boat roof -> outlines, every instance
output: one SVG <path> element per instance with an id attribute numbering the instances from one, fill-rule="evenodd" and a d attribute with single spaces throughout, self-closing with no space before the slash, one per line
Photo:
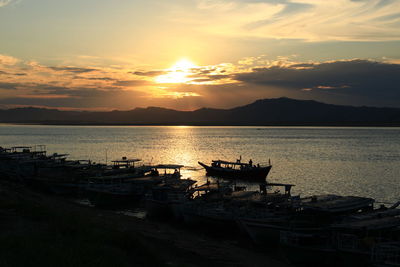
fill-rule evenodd
<path id="1" fill-rule="evenodd" d="M 111 162 L 116 163 L 124 163 L 137 162 L 141 161 L 141 159 L 133 158 L 131 159 L 124 159 L 114 160 Z"/>
<path id="2" fill-rule="evenodd" d="M 249 165 L 249 163 L 235 162 L 226 161 L 222 160 L 212 160 L 212 162 L 217 163 L 226 164 L 241 165 L 247 165 L 245 166 Z"/>
<path id="3" fill-rule="evenodd" d="M 61 157 L 66 157 L 70 155 L 68 154 L 59 154 L 55 153 L 49 156 L 54 158 L 58 157 L 60 158 Z"/>
<path id="4" fill-rule="evenodd" d="M 316 196 L 306 199 L 302 199 L 302 205 L 305 210 L 310 210 L 329 213 L 344 212 L 356 210 L 370 205 L 374 203 L 374 199 L 370 198 L 351 196 L 324 195 L 322 196 Z"/>
<path id="5" fill-rule="evenodd" d="M 292 184 L 288 184 L 280 183 L 272 183 L 268 182 L 263 185 L 270 186 L 284 186 L 284 187 L 288 186 L 292 187 L 296 185 Z"/>
<path id="6" fill-rule="evenodd" d="M 201 191 L 206 191 L 213 190 L 211 191 L 217 190 L 222 186 L 216 183 L 211 183 L 209 184 L 205 184 L 198 186 L 194 187 L 193 190 L 194 192 Z"/>
<path id="7" fill-rule="evenodd" d="M 333 226 L 332 228 L 337 229 L 359 230 L 378 230 L 391 228 L 398 227 L 400 226 L 400 217 L 385 217 L 383 218 L 376 218 L 367 220 L 363 220 L 345 223 L 341 223 Z"/>
<path id="8" fill-rule="evenodd" d="M 179 169 L 184 167 L 184 165 L 172 164 L 160 164 L 152 166 L 151 165 L 152 168 L 159 169 Z"/>

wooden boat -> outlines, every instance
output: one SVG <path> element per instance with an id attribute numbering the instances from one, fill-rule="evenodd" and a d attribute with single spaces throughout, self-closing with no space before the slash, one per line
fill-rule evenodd
<path id="1" fill-rule="evenodd" d="M 172 180 L 181 178 L 181 170 L 184 166 L 185 165 L 171 164 L 157 164 L 159 165 L 154 165 L 144 166 L 145 169 L 149 171 L 151 176 L 157 176 L 162 177 L 165 179 L 172 179 Z"/>
<path id="2" fill-rule="evenodd" d="M 128 172 L 119 173 L 112 175 L 103 175 L 99 177 L 94 177 L 90 178 L 86 190 L 89 194 L 89 200 L 98 206 L 114 205 L 119 204 L 119 205 L 128 204 L 145 197 L 146 193 L 150 191 L 154 186 L 163 182 L 168 183 L 179 180 L 180 176 L 180 170 L 183 166 L 182 165 L 168 164 L 161 164 L 153 166 L 147 166 L 135 167 L 134 163 L 141 160 L 135 159 L 124 159 L 112 162 L 114 163 L 113 169 L 120 170 L 128 170 Z"/>
<path id="3" fill-rule="evenodd" d="M 91 178 L 85 188 L 90 201 L 97 206 L 131 205 L 133 201 L 137 201 L 144 197 L 146 193 L 155 185 L 162 182 L 162 177 L 134 177 L 128 178 L 129 175 L 123 174 L 124 175 L 108 176 Z"/>
<path id="4" fill-rule="evenodd" d="M 376 259 L 384 257 L 382 249 L 379 253 L 379 244 L 382 244 L 390 242 L 396 242 L 400 241 L 400 216 L 387 216 L 381 217 L 376 217 L 348 222 L 344 222 L 332 225 L 331 229 L 332 233 L 332 239 L 342 261 L 351 264 L 351 266 L 365 266 L 371 263 L 371 258 L 376 257 Z M 373 253 L 374 247 L 376 250 L 374 255 Z"/>
<path id="5" fill-rule="evenodd" d="M 210 166 L 201 162 L 198 162 L 201 166 L 205 168 L 207 175 L 211 176 L 215 176 L 231 178 L 239 178 L 265 180 L 272 167 L 273 166 L 269 163 L 265 166 L 260 166 L 260 164 L 254 165 L 251 159 L 248 163 L 242 163 L 240 158 L 235 162 L 220 160 L 213 160 Z"/>
<path id="6" fill-rule="evenodd" d="M 280 235 L 280 231 L 294 231 L 301 232 L 308 231 L 308 229 L 326 227 L 337 220 L 341 220 L 344 215 L 361 210 L 371 210 L 374 200 L 370 198 L 355 197 L 349 196 L 325 195 L 319 195 L 300 199 L 296 197 L 291 198 L 286 202 L 273 205 L 263 214 L 251 214 L 239 218 L 238 222 L 251 239 L 258 245 L 275 246 L 279 243 Z"/>
<path id="7" fill-rule="evenodd" d="M 154 218 L 173 218 L 177 220 L 182 220 L 182 206 L 192 197 L 192 193 L 191 188 L 196 182 L 195 180 L 187 179 L 178 179 L 174 180 L 168 179 L 162 183 L 155 186 L 146 194 L 146 208 L 148 216 Z"/>
<path id="8" fill-rule="evenodd" d="M 328 232 L 323 228 L 318 228 L 316 229 L 309 229 L 303 232 L 286 230 L 280 232 L 280 247 L 286 259 L 291 263 L 296 265 L 329 266 L 342 266 L 337 263 L 336 250 L 332 245 L 329 232 Z"/>
<path id="9" fill-rule="evenodd" d="M 400 241 L 394 241 L 390 242 L 382 242 L 375 245 L 374 246 L 372 250 L 372 254 L 371 259 L 372 265 L 377 267 L 381 267 L 400 266 Z"/>
<path id="10" fill-rule="evenodd" d="M 210 226 L 207 229 L 213 229 L 222 232 L 232 233 L 232 231 L 237 232 L 241 227 L 237 222 L 237 218 L 246 216 L 250 213 L 260 214 L 267 210 L 267 205 L 273 203 L 284 202 L 290 195 L 290 188 L 294 185 L 270 183 L 260 186 L 261 191 L 248 191 L 244 188 L 235 186 L 231 188 L 227 186 L 218 186 L 214 188 L 213 184 L 207 184 L 194 188 L 194 191 L 203 189 L 206 193 L 186 204 L 184 210 L 184 216 L 185 222 L 193 224 Z M 276 190 L 273 192 L 267 192 L 267 186 L 270 191 L 273 186 L 285 186 L 285 193 L 282 194 Z"/>

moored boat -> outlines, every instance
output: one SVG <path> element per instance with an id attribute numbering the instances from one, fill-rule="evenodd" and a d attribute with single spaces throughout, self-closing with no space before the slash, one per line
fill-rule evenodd
<path id="1" fill-rule="evenodd" d="M 162 181 L 162 177 L 154 177 L 150 176 L 146 177 L 137 177 L 127 178 L 125 173 L 125 175 L 98 177 L 91 178 L 85 188 L 90 201 L 97 206 L 131 205 L 132 203 L 137 201 L 144 197 L 146 193 L 154 186 Z"/>
<path id="2" fill-rule="evenodd" d="M 273 166 L 269 163 L 264 166 L 259 165 L 261 164 L 253 165 L 252 159 L 247 163 L 241 162 L 241 159 L 239 159 L 235 162 L 220 160 L 213 160 L 210 166 L 199 161 L 198 164 L 205 168 L 207 175 L 212 176 L 224 177 L 229 178 L 255 179 L 260 180 L 265 180 L 270 171 Z"/>
<path id="3" fill-rule="evenodd" d="M 147 216 L 155 218 L 174 218 L 177 220 L 182 220 L 182 207 L 188 200 L 192 198 L 193 193 L 191 190 L 192 186 L 197 182 L 190 179 L 181 179 L 173 180 L 169 179 L 160 184 L 154 186 L 146 195 L 146 204 Z"/>
<path id="4" fill-rule="evenodd" d="M 301 199 L 297 197 L 288 198 L 288 201 L 272 205 L 262 213 L 257 213 L 249 214 L 238 219 L 239 223 L 255 244 L 267 246 L 275 246 L 279 244 L 280 234 L 281 231 L 291 231 L 304 232 L 314 228 L 326 227 L 336 221 L 341 219 L 344 215 L 361 210 L 370 210 L 374 200 L 370 198 L 366 198 L 349 196 L 327 195 L 321 195 L 319 196 L 314 196 Z"/>

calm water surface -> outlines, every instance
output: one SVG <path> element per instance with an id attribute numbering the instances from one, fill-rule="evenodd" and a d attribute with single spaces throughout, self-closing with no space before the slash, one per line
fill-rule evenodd
<path id="1" fill-rule="evenodd" d="M 400 199 L 400 128 L 343 128 L 335 127 L 329 128 L 307 127 L 193 127 L 179 126 L 175 127 L 107 126 L 46 126 L 0 125 L 0 146 L 47 144 L 48 153 L 69 153 L 71 159 L 88 159 L 103 163 L 123 156 L 140 158 L 147 163 L 171 163 L 182 164 L 189 167 L 183 171 L 184 177 L 189 177 L 205 182 L 204 171 L 198 167 L 197 161 L 209 162 L 213 159 L 229 159 L 234 160 L 241 155 L 243 160 L 252 159 L 254 163 L 271 161 L 273 165 L 272 171 L 268 177 L 270 181 L 296 184 L 294 193 L 305 195 L 327 193 L 367 196 L 385 202 L 394 202 Z M 256 189 L 257 185 L 247 185 Z"/>

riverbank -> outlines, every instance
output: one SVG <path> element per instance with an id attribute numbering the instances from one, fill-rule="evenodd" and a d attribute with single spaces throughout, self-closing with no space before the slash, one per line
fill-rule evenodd
<path id="1" fill-rule="evenodd" d="M 209 236 L 203 231 L 198 233 L 192 229 L 186 229 L 174 224 L 145 220 L 118 214 L 112 211 L 103 210 L 82 206 L 61 197 L 50 195 L 45 195 L 31 190 L 23 186 L 2 181 L 0 185 L 0 213 L 2 229 L 6 229 L 0 235 L 0 266 L 94 266 L 98 267 L 107 266 L 261 266 L 282 267 L 287 265 L 259 251 L 253 251 L 234 240 L 223 240 Z"/>

